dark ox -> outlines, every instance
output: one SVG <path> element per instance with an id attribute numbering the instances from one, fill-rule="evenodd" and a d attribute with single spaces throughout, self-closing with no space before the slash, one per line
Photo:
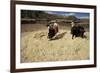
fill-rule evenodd
<path id="1" fill-rule="evenodd" d="M 78 37 L 82 37 L 83 39 L 85 30 L 83 26 L 77 25 L 78 26 L 73 26 L 71 29 L 72 39 L 75 37 L 73 36 Z"/>

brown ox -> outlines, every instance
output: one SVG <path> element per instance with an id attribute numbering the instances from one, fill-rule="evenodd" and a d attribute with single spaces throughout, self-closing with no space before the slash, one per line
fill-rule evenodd
<path id="1" fill-rule="evenodd" d="M 54 24 L 49 24 L 48 29 L 49 33 L 48 31 L 48 38 L 51 39 L 57 34 L 59 30 L 58 25 L 57 23 L 52 23 Z"/>

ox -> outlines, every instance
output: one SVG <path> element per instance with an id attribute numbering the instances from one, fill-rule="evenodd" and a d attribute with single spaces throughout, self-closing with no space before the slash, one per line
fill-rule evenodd
<path id="1" fill-rule="evenodd" d="M 80 25 L 76 25 L 72 22 L 71 32 L 72 36 L 72 39 L 75 37 L 73 36 L 78 37 L 82 37 L 83 38 L 84 37 L 84 33 L 85 31 L 84 27 Z"/>
<path id="2" fill-rule="evenodd" d="M 51 39 L 57 34 L 59 29 L 58 30 L 58 25 L 55 21 L 55 23 L 49 24 L 48 27 L 48 38 Z"/>

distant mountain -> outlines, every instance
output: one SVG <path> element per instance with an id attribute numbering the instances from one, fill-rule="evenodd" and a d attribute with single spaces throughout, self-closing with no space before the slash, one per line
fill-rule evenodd
<path id="1" fill-rule="evenodd" d="M 47 19 L 51 20 L 59 18 L 62 18 L 59 16 L 55 15 L 46 13 L 43 11 L 38 11 L 26 10 L 21 10 L 21 18 L 25 18 L 34 19 Z"/>
<path id="2" fill-rule="evenodd" d="M 68 20 L 76 21 L 80 20 L 76 17 L 72 15 L 68 16 L 66 16 L 67 21 Z"/>
<path id="3" fill-rule="evenodd" d="M 39 11 L 25 10 L 21 10 L 21 18 L 23 19 L 27 19 L 25 20 L 30 19 L 32 19 L 39 20 L 37 19 L 42 20 L 49 20 L 49 21 L 57 19 L 62 19 L 66 20 L 77 21 L 83 23 L 89 23 L 89 19 L 80 19 L 74 16 L 75 15 L 66 16 L 54 14 L 50 14 L 45 12 L 46 11 Z"/>

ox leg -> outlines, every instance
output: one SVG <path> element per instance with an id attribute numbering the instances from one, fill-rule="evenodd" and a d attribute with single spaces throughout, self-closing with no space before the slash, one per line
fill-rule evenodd
<path id="1" fill-rule="evenodd" d="M 84 32 L 81 32 L 80 35 L 83 39 L 84 37 Z"/>
<path id="2" fill-rule="evenodd" d="M 84 31 L 82 34 L 82 38 L 84 38 Z"/>
<path id="3" fill-rule="evenodd" d="M 74 37 L 74 35 L 72 35 L 72 40 Z"/>

